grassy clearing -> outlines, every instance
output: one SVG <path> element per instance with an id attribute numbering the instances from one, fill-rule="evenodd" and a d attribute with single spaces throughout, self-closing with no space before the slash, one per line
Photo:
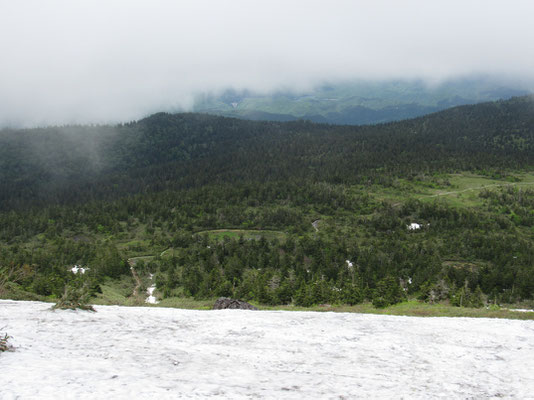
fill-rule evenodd
<path id="1" fill-rule="evenodd" d="M 175 256 L 176 250 L 177 249 L 172 248 L 168 248 L 160 253 L 160 257 L 171 257 Z"/>
<path id="2" fill-rule="evenodd" d="M 118 250 L 123 254 L 129 257 L 139 257 L 144 256 L 153 251 L 152 245 L 149 240 L 131 240 L 129 241 L 120 241 L 115 243 Z"/>
<path id="3" fill-rule="evenodd" d="M 147 263 L 149 262 L 155 258 L 155 256 L 139 256 L 135 257 L 132 257 L 128 259 L 129 264 L 134 266 L 140 261 L 144 261 L 142 262 Z"/>
<path id="4" fill-rule="evenodd" d="M 97 305 L 110 305 L 133 306 L 143 305 L 145 297 L 143 293 L 136 297 L 133 297 L 133 291 L 136 284 L 132 276 L 124 276 L 119 280 L 108 280 L 103 284 L 101 284 L 102 293 L 98 293 L 96 297 L 91 299 L 90 303 Z"/>
<path id="5" fill-rule="evenodd" d="M 202 231 L 195 233 L 198 235 L 207 234 L 210 239 L 215 240 L 222 240 L 226 237 L 236 239 L 242 236 L 246 240 L 258 240 L 262 237 L 268 240 L 278 239 L 279 240 L 285 240 L 286 236 L 285 232 L 270 230 L 255 230 L 233 229 L 219 229 L 215 230 Z"/>
<path id="6" fill-rule="evenodd" d="M 427 194 L 416 196 L 419 200 L 426 201 L 437 199 L 442 199 L 450 204 L 455 206 L 474 207 L 482 205 L 483 201 L 479 197 L 480 191 L 484 189 L 496 189 L 507 186 L 528 187 L 534 185 L 534 173 L 529 173 L 517 174 L 506 180 L 500 180 L 478 175 L 464 173 L 466 174 L 455 174 L 449 176 L 450 187 L 445 189 L 431 189 Z"/>
<path id="7" fill-rule="evenodd" d="M 396 204 L 400 204 L 410 199 L 416 199 L 422 201 L 443 201 L 452 206 L 459 207 L 477 207 L 482 205 L 483 201 L 479 196 L 480 191 L 484 189 L 497 189 L 501 187 L 512 186 L 517 187 L 534 188 L 534 172 L 513 174 L 505 179 L 497 179 L 475 174 L 469 173 L 450 174 L 441 176 L 434 181 L 429 181 L 398 179 L 392 187 L 373 186 L 372 188 L 366 189 L 377 201 L 388 201 Z"/>

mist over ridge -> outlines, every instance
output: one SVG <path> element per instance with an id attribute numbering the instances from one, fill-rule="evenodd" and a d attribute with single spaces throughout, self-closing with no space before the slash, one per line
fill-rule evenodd
<path id="1" fill-rule="evenodd" d="M 424 82 L 431 89 L 447 82 L 469 77 L 490 76 L 495 85 L 529 92 L 534 86 L 534 30 L 530 21 L 534 6 L 529 1 L 516 1 L 510 4 L 494 1 L 440 1 L 431 3 L 415 0 L 399 3 L 390 1 L 358 2 L 338 0 L 326 3 L 318 1 L 183 1 L 178 3 L 161 0 L 153 2 L 128 1 L 78 3 L 57 0 L 45 1 L 0 2 L 0 42 L 5 62 L 0 67 L 0 126 L 29 127 L 51 125 L 124 122 L 138 119 L 158 111 L 187 111 L 196 109 L 198 97 L 219 96 L 229 91 L 247 91 L 268 97 L 278 93 L 307 94 L 326 84 L 340 85 L 345 82 L 369 81 L 374 82 Z"/>
<path id="2" fill-rule="evenodd" d="M 504 100 L 517 96 L 523 96 L 533 93 L 528 87 L 517 82 L 507 81 L 494 77 L 472 76 L 468 77 L 448 80 L 439 84 L 430 84 L 422 80 L 401 80 L 375 81 L 355 80 L 336 83 L 324 83 L 306 91 L 280 91 L 266 94 L 244 90 L 240 91 L 230 90 L 215 94 L 207 94 L 197 97 L 193 107 L 193 111 L 254 120 L 289 121 L 303 119 L 315 122 L 342 125 L 364 125 L 396 121 L 413 118 L 461 105 L 474 104 L 487 101 Z"/>

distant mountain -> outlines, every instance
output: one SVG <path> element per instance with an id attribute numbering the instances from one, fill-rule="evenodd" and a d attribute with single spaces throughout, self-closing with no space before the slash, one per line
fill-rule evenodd
<path id="1" fill-rule="evenodd" d="M 318 86 L 309 92 L 297 93 L 283 91 L 268 95 L 244 91 L 229 90 L 219 95 L 207 95 L 199 96 L 194 107 L 194 111 L 253 120 L 286 121 L 302 119 L 323 123 L 356 125 L 380 123 L 412 118 L 456 106 L 510 98 L 514 96 L 527 95 L 529 91 L 512 84 L 504 85 L 489 79 L 478 78 L 449 81 L 436 86 L 429 86 L 421 81 L 351 82 Z"/>

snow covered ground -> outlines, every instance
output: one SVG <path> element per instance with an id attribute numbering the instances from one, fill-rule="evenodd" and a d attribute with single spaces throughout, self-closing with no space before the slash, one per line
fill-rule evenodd
<path id="1" fill-rule="evenodd" d="M 451 318 L 421 318 L 335 313 L 242 311 L 238 310 L 196 311 L 149 307 L 96 306 L 97 313 L 78 311 L 49 311 L 50 303 L 0 301 L 0 333 L 8 332 L 17 351 L 0 354 L 0 399 L 168 399 L 213 397 L 237 399 L 242 398 L 302 399 L 335 398 L 413 398 L 417 399 L 440 398 L 534 398 L 534 321 Z"/>

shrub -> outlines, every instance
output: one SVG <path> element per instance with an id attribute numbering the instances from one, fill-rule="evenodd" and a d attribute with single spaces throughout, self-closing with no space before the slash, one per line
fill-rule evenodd
<path id="1" fill-rule="evenodd" d="M 4 266 L 0 265 L 0 296 L 2 296 L 9 292 L 10 283 L 19 283 L 30 275 L 31 275 L 31 267 L 28 265 L 24 265 L 20 267 L 14 266 L 16 265 Z"/>
<path id="2" fill-rule="evenodd" d="M 441 279 L 439 281 L 433 284 L 429 282 L 425 282 L 421 287 L 420 296 L 419 294 L 418 299 L 432 304 L 438 302 L 448 299 L 450 295 L 451 290 L 448 283 L 445 280 Z"/>
<path id="3" fill-rule="evenodd" d="M 466 281 L 465 285 L 459 289 L 451 299 L 451 304 L 455 306 L 464 307 L 468 307 L 479 308 L 485 306 L 485 297 L 482 292 L 478 285 L 475 291 L 470 290 Z"/>
<path id="4" fill-rule="evenodd" d="M 11 337 L 6 333 L 3 337 L 1 335 L 0 338 L 0 352 L 10 351 L 14 349 L 13 348 L 8 342 L 8 341 Z"/>
<path id="5" fill-rule="evenodd" d="M 347 285 L 347 286 L 343 288 L 342 294 L 342 298 L 345 303 L 350 305 L 354 305 L 362 302 L 363 300 L 363 294 L 362 292 L 357 286 L 353 285 Z"/>
<path id="6" fill-rule="evenodd" d="M 372 299 L 372 303 L 375 308 L 384 308 L 390 305 L 390 303 L 383 297 L 380 296 L 376 296 Z"/>
<path id="7" fill-rule="evenodd" d="M 79 309 L 91 311 L 95 312 L 96 310 L 88 303 L 90 298 L 90 293 L 89 289 L 87 285 L 84 285 L 81 287 L 66 286 L 64 293 L 58 301 L 52 308 L 55 309 L 73 309 L 71 310 Z"/>
<path id="8" fill-rule="evenodd" d="M 384 308 L 390 305 L 396 304 L 404 300 L 405 296 L 402 289 L 399 284 L 398 280 L 390 276 L 387 276 L 378 282 L 372 300 L 373 305 L 377 308 Z"/>

